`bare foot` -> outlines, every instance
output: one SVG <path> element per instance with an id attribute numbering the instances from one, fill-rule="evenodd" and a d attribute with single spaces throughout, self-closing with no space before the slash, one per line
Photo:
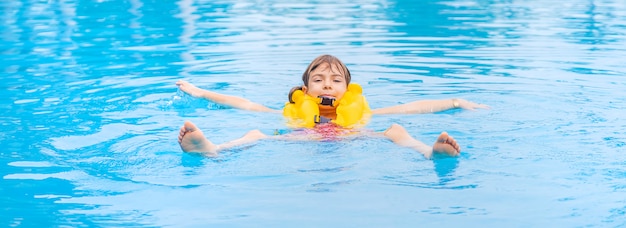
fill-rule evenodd
<path id="1" fill-rule="evenodd" d="M 176 84 L 179 88 L 179 89 L 188 94 L 194 97 L 201 97 L 202 93 L 203 90 L 188 82 L 183 80 L 180 80 L 176 82 Z"/>
<path id="2" fill-rule="evenodd" d="M 201 152 L 210 154 L 217 155 L 217 151 L 218 147 L 214 144 L 209 141 L 204 135 L 200 129 L 190 121 L 185 121 L 184 125 L 181 127 L 178 138 L 179 145 L 184 152 Z"/>
<path id="3" fill-rule="evenodd" d="M 460 147 L 457 142 L 453 137 L 448 135 L 447 132 L 442 132 L 436 141 L 433 146 L 433 153 L 436 154 L 445 154 L 451 156 L 458 156 L 460 153 Z"/>

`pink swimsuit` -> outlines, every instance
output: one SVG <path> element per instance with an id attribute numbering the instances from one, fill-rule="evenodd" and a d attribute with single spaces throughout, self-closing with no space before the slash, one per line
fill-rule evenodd
<path id="1" fill-rule="evenodd" d="M 322 140 L 326 141 L 327 140 L 337 140 L 340 136 L 344 136 L 353 131 L 350 130 L 337 125 L 333 123 L 322 123 L 321 124 L 317 124 L 314 128 L 310 129 L 304 129 L 304 133 L 307 134 L 320 136 Z"/>

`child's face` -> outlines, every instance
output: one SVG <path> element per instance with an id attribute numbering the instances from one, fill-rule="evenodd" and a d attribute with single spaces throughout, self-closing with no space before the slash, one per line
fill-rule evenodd
<path id="1" fill-rule="evenodd" d="M 347 82 L 344 74 L 343 76 L 337 67 L 329 67 L 329 64 L 323 63 L 314 70 L 310 72 L 308 86 L 303 86 L 303 92 L 313 97 L 323 96 L 336 98 L 336 100 L 340 100 L 343 96 L 347 90 Z M 320 108 L 324 107 L 333 108 L 328 106 L 320 106 Z"/>

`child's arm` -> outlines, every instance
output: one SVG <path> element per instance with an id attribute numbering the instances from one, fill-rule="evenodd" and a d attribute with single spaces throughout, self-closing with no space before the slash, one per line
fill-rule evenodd
<path id="1" fill-rule="evenodd" d="M 194 97 L 206 99 L 214 102 L 220 104 L 239 109 L 254 111 L 263 112 L 278 112 L 279 110 L 272 109 L 260 104 L 252 102 L 244 98 L 233 96 L 221 94 L 202 89 L 201 89 L 186 81 L 179 80 L 176 84 L 182 91 Z"/>
<path id="2" fill-rule="evenodd" d="M 443 111 L 451 109 L 460 108 L 466 109 L 473 110 L 477 108 L 481 108 L 486 109 L 490 107 L 486 105 L 474 103 L 463 99 L 447 99 L 443 100 L 425 100 L 415 101 L 408 103 L 393 106 L 371 110 L 373 114 L 412 114 L 431 113 Z"/>

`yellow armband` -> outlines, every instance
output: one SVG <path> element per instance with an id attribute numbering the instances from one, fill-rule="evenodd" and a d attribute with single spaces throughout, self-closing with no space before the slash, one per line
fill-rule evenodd
<path id="1" fill-rule="evenodd" d="M 283 110 L 283 115 L 289 119 L 288 125 L 295 127 L 301 127 L 312 128 L 322 119 L 319 114 L 319 104 L 336 106 L 337 119 L 330 121 L 342 127 L 352 127 L 356 125 L 365 125 L 371 116 L 371 111 L 365 98 L 362 94 L 362 89 L 360 85 L 352 83 L 348 87 L 348 89 L 340 101 L 335 101 L 312 97 L 299 90 L 295 91 L 292 95 L 292 99 L 294 103 L 287 102 Z"/>
<path id="2" fill-rule="evenodd" d="M 292 99 L 294 103 L 287 102 L 283 110 L 283 115 L 289 119 L 288 125 L 296 127 L 305 127 L 310 128 L 314 127 L 319 117 L 319 110 L 318 103 L 315 98 L 305 94 L 302 90 L 295 90 L 292 95 Z"/>
<path id="3" fill-rule="evenodd" d="M 341 126 L 347 127 L 351 127 L 356 124 L 361 125 L 366 124 L 369 120 L 371 116 L 371 111 L 367 102 L 365 98 L 362 94 L 362 86 L 353 83 L 348 86 L 348 90 L 341 99 L 338 103 L 336 111 L 338 117 L 333 122 Z"/>

